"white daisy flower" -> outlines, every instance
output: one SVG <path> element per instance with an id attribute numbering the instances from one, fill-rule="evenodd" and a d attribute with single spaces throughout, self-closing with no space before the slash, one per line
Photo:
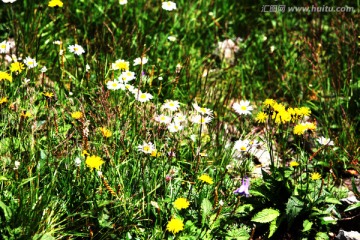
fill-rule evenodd
<path id="1" fill-rule="evenodd" d="M 250 149 L 251 145 L 249 140 L 240 140 L 240 139 L 236 141 L 234 145 L 233 149 L 241 152 L 248 151 Z"/>
<path id="2" fill-rule="evenodd" d="M 128 3 L 128 1 L 126 0 L 119 0 L 119 4 L 122 5 L 124 5 Z"/>
<path id="3" fill-rule="evenodd" d="M 134 59 L 134 64 L 133 62 L 134 67 L 136 65 L 143 65 L 147 63 L 148 62 L 148 58 L 144 57 L 140 58 L 139 56 L 138 58 Z"/>
<path id="4" fill-rule="evenodd" d="M 146 102 L 152 99 L 154 97 L 151 94 L 147 93 L 143 93 L 140 91 L 139 91 L 135 93 L 135 99 L 141 102 Z"/>
<path id="5" fill-rule="evenodd" d="M 124 85 L 116 81 L 108 81 L 107 84 L 107 88 L 111 90 L 125 89 Z"/>
<path id="6" fill-rule="evenodd" d="M 331 138 L 326 138 L 322 136 L 323 137 L 320 137 L 316 140 L 320 143 L 318 144 L 325 145 L 334 146 L 334 142 L 329 139 Z"/>
<path id="7" fill-rule="evenodd" d="M 29 57 L 26 57 L 24 61 L 24 63 L 29 69 L 33 68 L 37 66 L 37 64 L 36 60 Z"/>
<path id="8" fill-rule="evenodd" d="M 180 106 L 179 102 L 175 100 L 165 100 L 165 102 L 161 107 L 161 109 L 168 109 L 173 112 L 173 111 L 177 111 Z"/>
<path id="9" fill-rule="evenodd" d="M 146 143 L 147 142 L 143 141 L 143 144 L 138 146 L 137 148 L 139 149 L 137 150 L 143 152 L 147 154 L 151 154 L 154 150 L 156 150 L 155 146 L 150 142 Z"/>
<path id="10" fill-rule="evenodd" d="M 169 116 L 167 116 L 163 114 L 160 115 L 155 117 L 155 121 L 159 122 L 160 123 L 169 124 L 171 121 L 171 117 Z"/>
<path id="11" fill-rule="evenodd" d="M 135 78 L 135 73 L 131 71 L 126 71 L 122 72 L 118 79 L 120 82 L 125 83 L 129 82 L 130 81 L 135 79 L 136 77 Z"/>
<path id="12" fill-rule="evenodd" d="M 0 53 L 8 53 L 10 49 L 10 47 L 11 47 L 9 42 L 5 41 L 4 41 L 0 43 Z"/>
<path id="13" fill-rule="evenodd" d="M 198 103 L 194 103 L 192 104 L 195 110 L 199 113 L 203 115 L 213 116 L 212 115 L 212 110 L 211 110 L 207 108 L 201 107 L 198 105 L 196 104 Z"/>
<path id="14" fill-rule="evenodd" d="M 44 66 L 39 70 L 43 73 L 45 73 L 47 70 L 46 66 Z"/>
<path id="15" fill-rule="evenodd" d="M 183 125 L 182 127 L 179 123 L 173 122 L 175 123 L 170 123 L 168 126 L 169 133 L 170 131 L 171 133 L 181 131 L 183 129 Z"/>
<path id="16" fill-rule="evenodd" d="M 249 107 L 250 103 L 249 101 L 245 101 L 241 100 L 240 103 L 234 103 L 232 107 L 235 111 L 237 113 L 240 115 L 246 115 L 251 114 L 251 112 L 253 109 L 254 108 L 250 106 Z"/>
<path id="17" fill-rule="evenodd" d="M 186 120 L 186 115 L 182 114 L 184 113 L 179 112 L 175 114 L 174 118 L 174 122 L 179 124 L 179 123 L 187 121 Z"/>
<path id="18" fill-rule="evenodd" d="M 176 9 L 176 3 L 175 3 L 171 1 L 165 1 L 162 3 L 162 7 L 164 10 L 171 11 Z"/>
<path id="19" fill-rule="evenodd" d="M 172 42 L 176 41 L 177 38 L 174 36 L 168 36 L 168 38 L 167 39 Z"/>
<path id="20" fill-rule="evenodd" d="M 199 114 L 195 115 L 194 115 L 190 117 L 190 121 L 193 123 L 198 124 L 206 124 L 211 122 L 212 118 L 211 116 L 203 116 Z"/>
<path id="21" fill-rule="evenodd" d="M 78 55 L 83 55 L 81 54 L 85 53 L 85 51 L 82 46 L 81 46 L 77 44 L 73 45 L 70 45 L 68 48 L 70 52 L 75 54 Z"/>

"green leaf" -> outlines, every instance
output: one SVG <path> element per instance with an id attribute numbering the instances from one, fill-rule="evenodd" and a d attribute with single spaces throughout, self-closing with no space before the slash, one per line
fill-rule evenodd
<path id="1" fill-rule="evenodd" d="M 202 225 L 204 225 L 208 216 L 210 215 L 212 209 L 212 205 L 210 201 L 206 198 L 204 199 L 203 200 L 201 204 L 202 218 Z"/>
<path id="2" fill-rule="evenodd" d="M 315 240 L 329 240 L 329 238 L 327 234 L 328 233 L 322 232 L 318 232 L 315 237 Z"/>
<path id="3" fill-rule="evenodd" d="M 334 198 L 332 198 L 326 197 L 325 200 L 326 203 L 339 204 L 341 205 L 342 204 L 338 199 Z"/>
<path id="4" fill-rule="evenodd" d="M 0 181 L 7 181 L 9 179 L 4 176 L 0 176 Z"/>
<path id="5" fill-rule="evenodd" d="M 251 237 L 250 236 L 246 228 L 242 227 L 240 228 L 235 228 L 228 231 L 225 239 L 228 240 L 234 240 L 232 239 L 241 240 L 247 240 Z"/>
<path id="6" fill-rule="evenodd" d="M 288 201 L 286 207 L 286 212 L 288 219 L 290 223 L 290 225 L 299 214 L 302 210 L 304 206 L 304 203 L 300 200 L 294 196 L 291 196 Z"/>
<path id="7" fill-rule="evenodd" d="M 344 211 L 347 212 L 345 211 L 350 211 L 355 209 L 360 208 L 360 202 L 356 202 L 358 203 L 355 203 L 347 207 Z"/>
<path id="8" fill-rule="evenodd" d="M 236 213 L 241 213 L 239 214 L 244 213 L 248 213 L 250 212 L 255 208 L 251 205 L 253 204 L 245 204 L 240 206 L 236 209 Z"/>
<path id="9" fill-rule="evenodd" d="M 255 215 L 251 220 L 251 221 L 261 223 L 267 223 L 272 221 L 277 218 L 280 214 L 280 212 L 279 211 L 275 209 L 267 208 L 268 209 L 264 209 L 260 212 Z"/>
<path id="10" fill-rule="evenodd" d="M 313 224 L 313 223 L 308 220 L 304 220 L 303 225 L 303 230 L 301 231 L 306 232 L 308 231 L 312 229 L 311 228 Z"/>
<path id="11" fill-rule="evenodd" d="M 278 227 L 276 219 L 274 220 L 270 223 L 269 231 L 269 235 L 268 238 L 270 238 L 275 232 Z"/>
<path id="12" fill-rule="evenodd" d="M 12 215 L 11 209 L 7 206 L 4 202 L 0 201 L 0 208 L 3 210 L 6 221 L 9 221 Z"/>

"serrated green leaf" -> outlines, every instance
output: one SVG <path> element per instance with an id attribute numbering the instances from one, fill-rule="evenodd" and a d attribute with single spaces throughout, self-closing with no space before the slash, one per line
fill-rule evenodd
<path id="1" fill-rule="evenodd" d="M 255 215 L 251 220 L 251 221 L 261 223 L 267 223 L 272 221 L 277 218 L 280 214 L 280 212 L 279 211 L 275 209 L 267 208 L 268 209 L 264 209 Z"/>
<path id="2" fill-rule="evenodd" d="M 269 239 L 275 232 L 278 226 L 277 227 L 277 222 L 276 220 L 278 219 L 276 219 L 270 223 L 269 232 L 269 237 L 268 235 Z"/>
<path id="3" fill-rule="evenodd" d="M 247 231 L 244 227 L 240 227 L 242 228 L 237 228 L 229 230 L 225 238 L 227 240 L 234 240 L 232 239 L 241 240 L 248 240 L 250 237 L 249 233 Z"/>
<path id="4" fill-rule="evenodd" d="M 212 209 L 212 205 L 210 201 L 206 198 L 204 199 L 203 200 L 201 204 L 202 218 L 202 225 L 204 225 L 208 216 L 210 215 Z"/>
<path id="5" fill-rule="evenodd" d="M 332 198 L 326 197 L 325 200 L 326 203 L 338 204 L 342 204 L 338 199 L 334 198 Z"/>
<path id="6" fill-rule="evenodd" d="M 288 219 L 290 223 L 290 225 L 299 214 L 302 210 L 304 206 L 304 203 L 300 200 L 294 196 L 291 196 L 288 201 L 286 205 L 286 212 Z"/>
<path id="7" fill-rule="evenodd" d="M 301 231 L 306 232 L 308 231 L 312 229 L 311 228 L 313 224 L 313 223 L 308 220 L 304 220 L 303 225 L 303 230 Z"/>

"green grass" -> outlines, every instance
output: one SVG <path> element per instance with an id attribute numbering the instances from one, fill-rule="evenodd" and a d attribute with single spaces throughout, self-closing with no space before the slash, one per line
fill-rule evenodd
<path id="1" fill-rule="evenodd" d="M 11 73 L 6 54 L 0 53 L 0 71 L 11 74 L 12 82 L 0 79 L 0 100 L 0 235 L 4 239 L 230 239 L 234 237 L 283 239 L 287 236 L 312 239 L 324 233 L 338 231 L 339 226 L 324 218 L 332 216 L 336 222 L 343 217 L 344 207 L 338 200 L 347 195 L 347 188 L 341 187 L 348 170 L 358 171 L 360 122 L 358 111 L 360 105 L 359 48 L 360 38 L 358 18 L 359 3 L 327 1 L 323 6 L 354 6 L 355 12 L 319 13 L 261 12 L 262 5 L 279 3 L 241 1 L 176 1 L 177 9 L 169 12 L 161 8 L 161 1 L 130 1 L 125 6 L 116 1 L 64 1 L 64 7 L 50 8 L 47 1 L 23 1 L 0 3 L 0 41 L 15 41 L 10 51 L 21 63 L 28 55 L 38 62 L 37 68 L 26 68 L 20 73 Z M 190 119 L 196 103 L 213 111 L 213 120 L 207 125 L 192 124 L 188 119 L 180 132 L 170 133 L 165 125 L 155 121 L 155 115 L 171 113 L 160 106 L 168 99 L 180 101 L 180 111 Z M 312 111 L 310 117 L 277 125 L 269 118 L 266 123 L 258 123 L 255 119 L 258 112 L 266 110 L 269 115 L 277 111 L 263 106 L 263 101 L 270 98 L 287 107 L 307 107 Z M 112 63 L 119 59 L 128 61 L 137 78 L 130 83 L 153 96 L 151 101 L 141 103 L 127 90 L 109 90 L 106 82 L 118 79 L 121 70 L 112 70 Z M 260 177 L 252 173 L 258 160 L 249 149 L 235 157 L 233 147 L 237 139 L 258 140 L 271 158 Z M 231 39 L 239 49 L 227 60 L 216 47 L 227 39 Z M 101 175 L 87 166 L 83 150 L 102 158 Z M 250 115 L 238 115 L 232 108 L 233 103 L 248 99 L 254 109 Z M 316 130 L 297 135 L 293 133 L 294 125 L 305 121 L 316 122 Z M 234 194 L 245 176 L 251 178 L 249 198 Z M 184 229 L 174 234 L 166 228 L 171 218 L 183 219 Z M 159 154 L 154 157 L 137 149 L 145 141 L 154 143 Z M 181 197 L 188 198 L 189 208 L 177 211 L 172 202 Z M 334 141 L 334 146 L 320 146 L 315 139 L 323 135 Z M 67 48 L 75 44 L 82 46 L 86 52 L 78 57 Z M 146 55 L 150 62 L 134 67 L 133 59 Z M 208 173 L 214 184 L 203 183 L 198 177 Z M 99 127 L 107 127 L 113 136 L 104 137 Z M 84 117 L 75 120 L 71 113 L 80 111 Z M 310 179 L 314 172 L 321 173 L 321 180 Z M 299 162 L 299 167 L 289 167 L 291 161 Z M 174 42 L 168 40 L 168 36 L 177 36 Z M 52 97 L 43 96 L 45 92 L 54 93 Z M 301 6 L 289 1 L 286 6 Z M 39 71 L 44 66 L 48 68 L 44 74 Z M 81 165 L 76 165 L 75 158 L 81 159 Z M 61 46 L 52 42 L 61 40 Z M 316 5 L 312 2 L 302 6 Z"/>

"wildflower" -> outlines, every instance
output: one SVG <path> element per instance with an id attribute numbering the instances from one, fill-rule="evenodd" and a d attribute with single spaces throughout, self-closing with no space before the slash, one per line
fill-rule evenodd
<path id="1" fill-rule="evenodd" d="M 44 66 L 39 70 L 43 73 L 45 73 L 47 70 L 46 66 Z"/>
<path id="2" fill-rule="evenodd" d="M 99 156 L 92 155 L 94 156 L 89 156 L 87 157 L 85 162 L 88 167 L 92 169 L 91 170 L 95 168 L 98 170 L 99 170 L 100 166 L 105 163 L 104 162 Z"/>
<path id="3" fill-rule="evenodd" d="M 155 121 L 156 121 L 160 123 L 169 124 L 171 121 L 171 117 L 161 114 L 161 115 L 155 117 Z"/>
<path id="4" fill-rule="evenodd" d="M 25 65 L 30 69 L 33 68 L 37 66 L 37 64 L 36 60 L 29 57 L 26 57 L 24 61 Z"/>
<path id="5" fill-rule="evenodd" d="M 63 2 L 60 0 L 51 0 L 48 5 L 50 7 L 63 7 Z"/>
<path id="6" fill-rule="evenodd" d="M 83 150 L 81 156 L 84 157 L 89 156 L 90 155 L 88 151 L 87 150 Z"/>
<path id="7" fill-rule="evenodd" d="M 76 157 L 74 161 L 75 166 L 78 167 L 81 165 L 81 159 L 78 157 Z"/>
<path id="8" fill-rule="evenodd" d="M 9 52 L 10 48 L 10 43 L 6 41 L 4 41 L 0 43 L 0 53 L 5 53 Z"/>
<path id="9" fill-rule="evenodd" d="M 89 72 L 90 68 L 90 65 L 86 64 L 85 68 L 86 72 Z"/>
<path id="10" fill-rule="evenodd" d="M 0 99 L 0 105 L 4 103 L 8 102 L 8 101 L 7 97 L 4 97 Z"/>
<path id="11" fill-rule="evenodd" d="M 298 135 L 302 135 L 304 132 L 308 130 L 313 131 L 317 128 L 316 127 L 314 123 L 307 122 L 305 123 L 301 123 L 296 125 L 293 130 L 294 134 Z"/>
<path id="12" fill-rule="evenodd" d="M 245 101 L 241 100 L 240 103 L 234 103 L 232 107 L 235 111 L 237 113 L 240 115 L 247 115 L 251 114 L 250 110 L 251 111 L 254 109 L 250 106 L 250 102 L 249 101 Z"/>
<path id="13" fill-rule="evenodd" d="M 83 116 L 82 112 L 78 111 L 74 112 L 71 114 L 71 116 L 72 118 L 77 119 L 81 119 Z"/>
<path id="14" fill-rule="evenodd" d="M 326 145 L 333 146 L 334 144 L 335 143 L 328 138 L 326 138 L 322 136 L 323 137 L 320 137 L 317 139 L 318 143 L 322 145 Z"/>
<path id="15" fill-rule="evenodd" d="M 266 99 L 263 103 L 264 106 L 268 107 L 272 107 L 276 102 L 275 100 L 271 99 Z"/>
<path id="16" fill-rule="evenodd" d="M 158 157 L 161 156 L 161 153 L 159 152 L 155 149 L 150 153 L 150 156 L 154 157 Z"/>
<path id="17" fill-rule="evenodd" d="M 162 3 L 162 7 L 164 10 L 171 11 L 176 9 L 176 3 L 175 3 L 171 1 L 165 1 Z"/>
<path id="18" fill-rule="evenodd" d="M 250 195 L 249 192 L 250 179 L 246 177 L 245 176 L 245 181 L 243 178 L 242 182 L 242 186 L 241 184 L 240 188 L 237 189 L 232 193 L 237 194 L 245 194 L 246 198 L 247 197 Z"/>
<path id="19" fill-rule="evenodd" d="M 241 152 L 248 151 L 250 148 L 250 144 L 249 140 L 240 140 L 240 139 L 236 141 L 233 148 L 234 149 Z"/>
<path id="20" fill-rule="evenodd" d="M 128 3 L 128 1 L 126 0 L 119 0 L 119 4 L 122 5 L 124 5 Z"/>
<path id="21" fill-rule="evenodd" d="M 31 117 L 32 115 L 30 112 L 26 111 L 22 111 L 20 115 L 20 117 L 27 118 Z"/>
<path id="22" fill-rule="evenodd" d="M 210 109 L 198 106 L 196 103 L 194 103 L 192 104 L 195 110 L 199 113 L 205 115 L 211 116 L 212 114 L 212 110 L 210 110 Z"/>
<path id="23" fill-rule="evenodd" d="M 117 90 L 125 87 L 124 86 L 124 85 L 116 81 L 108 81 L 107 84 L 107 88 L 111 90 Z"/>
<path id="24" fill-rule="evenodd" d="M 10 71 L 12 72 L 16 72 L 21 73 L 24 68 L 24 64 L 23 64 L 19 62 L 13 62 L 15 63 L 11 63 L 10 67 Z"/>
<path id="25" fill-rule="evenodd" d="M 111 137 L 112 136 L 112 132 L 105 127 L 100 127 L 99 129 L 104 137 L 107 138 Z"/>
<path id="26" fill-rule="evenodd" d="M 315 173 L 311 173 L 311 180 L 315 180 L 313 181 L 321 179 L 321 175 L 317 172 L 313 172 Z"/>
<path id="27" fill-rule="evenodd" d="M 172 42 L 176 41 L 176 37 L 174 36 L 168 36 L 168 38 L 167 39 Z"/>
<path id="28" fill-rule="evenodd" d="M 147 63 L 148 62 L 148 58 L 144 57 L 139 57 L 135 59 L 134 60 L 133 66 L 134 64 L 134 66 L 137 65 L 143 65 Z"/>
<path id="29" fill-rule="evenodd" d="M 17 170 L 19 168 L 20 164 L 20 162 L 19 161 L 15 161 L 14 164 L 14 168 L 12 169 Z"/>
<path id="30" fill-rule="evenodd" d="M 24 78 L 23 82 L 24 82 L 25 85 L 30 82 L 30 79 Z"/>
<path id="31" fill-rule="evenodd" d="M 143 144 L 138 146 L 138 151 L 140 151 L 147 154 L 151 154 L 156 148 L 154 146 L 151 142 L 147 143 L 144 140 Z"/>
<path id="32" fill-rule="evenodd" d="M 170 100 L 165 100 L 165 102 L 161 107 L 161 109 L 169 109 L 171 112 L 176 111 L 177 111 L 180 106 L 179 102 L 178 101 Z"/>
<path id="33" fill-rule="evenodd" d="M 295 167 L 299 166 L 299 163 L 295 161 L 291 161 L 289 165 L 291 166 L 289 167 Z"/>
<path id="34" fill-rule="evenodd" d="M 119 79 L 119 82 L 124 83 L 126 83 L 136 78 L 135 75 L 135 73 L 131 71 L 126 71 L 122 72 L 122 73 L 118 79 Z"/>
<path id="35" fill-rule="evenodd" d="M 68 48 L 70 52 L 75 54 L 78 55 L 83 55 L 81 54 L 85 53 L 85 51 L 82 46 L 81 46 L 77 44 L 73 45 L 70 45 Z"/>
<path id="36" fill-rule="evenodd" d="M 118 59 L 120 60 L 116 60 L 115 63 L 112 63 L 112 69 L 115 70 L 121 70 L 128 71 L 129 69 L 129 62 L 122 59 Z"/>
<path id="37" fill-rule="evenodd" d="M 177 198 L 174 203 L 173 202 L 175 208 L 179 210 L 188 208 L 190 204 L 189 201 L 185 198 Z"/>
<path id="38" fill-rule="evenodd" d="M 198 124 L 206 124 L 211 122 L 212 118 L 211 116 L 203 116 L 199 114 L 197 115 L 193 115 L 195 116 L 190 117 L 190 121 L 193 123 Z"/>
<path id="39" fill-rule="evenodd" d="M 213 184 L 213 180 L 210 176 L 206 174 L 203 174 L 199 177 L 197 178 L 203 182 L 210 184 Z"/>
<path id="40" fill-rule="evenodd" d="M 283 104 L 279 103 L 277 103 L 275 102 L 272 106 L 273 110 L 277 113 L 281 113 L 285 111 L 286 111 L 285 106 Z"/>
<path id="41" fill-rule="evenodd" d="M 297 110 L 297 114 L 301 116 L 310 116 L 311 112 L 311 110 L 307 107 L 301 107 L 301 108 Z"/>
<path id="42" fill-rule="evenodd" d="M 49 98 L 49 99 L 53 97 L 55 95 L 51 92 L 44 92 L 43 95 L 48 98 Z"/>
<path id="43" fill-rule="evenodd" d="M 5 3 L 12 3 L 16 1 L 17 0 L 1 0 Z"/>
<path id="44" fill-rule="evenodd" d="M 174 234 L 175 234 L 183 230 L 184 229 L 184 225 L 182 220 L 177 218 L 172 218 L 168 223 L 166 229 Z"/>
<path id="45" fill-rule="evenodd" d="M 176 123 L 170 123 L 168 126 L 169 133 L 170 132 L 172 133 L 180 131 L 183 129 L 183 125 L 182 127 L 179 123 L 174 122 Z"/>
<path id="46" fill-rule="evenodd" d="M 179 112 L 175 114 L 174 118 L 174 122 L 177 123 L 185 122 L 186 121 L 186 117 L 183 113 Z"/>
<path id="47" fill-rule="evenodd" d="M 284 109 L 280 108 L 278 109 L 279 111 L 272 114 L 272 118 L 276 124 L 282 124 L 280 123 L 284 124 L 291 121 L 292 118 L 290 113 Z"/>
<path id="48" fill-rule="evenodd" d="M 267 114 L 263 112 L 259 112 L 256 117 L 255 120 L 260 123 L 265 123 L 268 117 L 268 116 Z"/>
<path id="49" fill-rule="evenodd" d="M 12 76 L 9 74 L 5 72 L 1 71 L 0 72 L 0 81 L 3 80 L 9 80 L 7 81 L 12 82 Z"/>
<path id="50" fill-rule="evenodd" d="M 153 96 L 151 94 L 147 93 L 143 93 L 140 91 L 136 93 L 135 96 L 136 100 L 140 101 L 141 102 L 146 102 L 153 98 Z"/>

